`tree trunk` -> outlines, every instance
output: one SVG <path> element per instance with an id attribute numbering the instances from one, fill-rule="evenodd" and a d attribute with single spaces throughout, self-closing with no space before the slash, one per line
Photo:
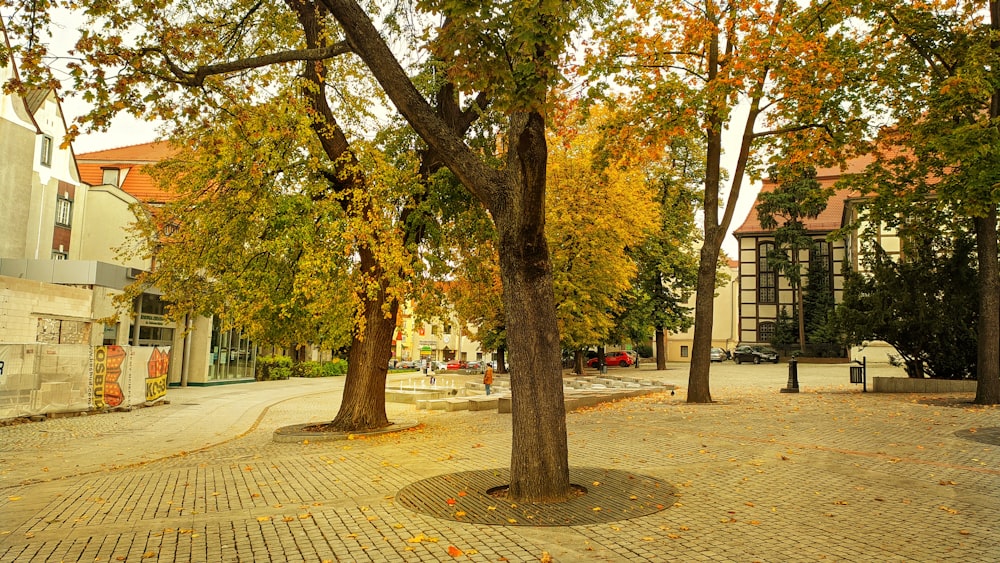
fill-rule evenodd
<path id="1" fill-rule="evenodd" d="M 657 326 L 655 330 L 656 352 L 656 362 L 657 370 L 666 370 L 666 336 L 662 326 Z"/>
<path id="2" fill-rule="evenodd" d="M 348 370 L 340 409 L 332 423 L 335 430 L 347 432 L 384 428 L 390 424 L 385 411 L 385 389 L 388 361 L 392 353 L 392 338 L 398 312 L 398 302 L 394 300 L 390 303 L 388 314 L 382 309 L 388 298 L 386 277 L 378 266 L 371 250 L 365 246 L 359 248 L 361 272 L 371 272 L 372 279 L 367 282 L 377 284 L 377 290 L 372 293 L 361 291 L 359 295 L 362 301 L 364 319 L 353 336 L 348 359 Z"/>
<path id="3" fill-rule="evenodd" d="M 578 375 L 582 375 L 584 370 L 585 362 L 585 356 L 583 350 L 576 350 L 574 353 L 574 364 L 573 373 Z"/>
<path id="4" fill-rule="evenodd" d="M 512 444 L 509 493 L 510 498 L 522 502 L 557 502 L 570 498 L 568 451 L 559 336 L 549 254 L 544 232 L 545 173 L 547 149 L 544 134 L 544 120 L 538 112 L 511 116 L 511 161 L 510 192 L 514 205 L 499 201 L 491 208 L 499 235 L 499 254 L 506 322 L 508 347 L 516 352 L 516 368 L 511 375 L 512 411 Z"/>
<path id="5" fill-rule="evenodd" d="M 977 241 L 980 294 L 978 339 L 977 346 L 977 391 L 974 403 L 979 404 L 1000 404 L 1000 263 L 998 263 L 998 234 L 997 230 L 998 210 L 997 205 L 992 205 L 986 216 L 974 219 Z M 989 2 L 990 20 L 990 27 L 994 34 L 994 38 L 989 45 L 995 50 L 1000 49 L 1000 1 L 992 0 Z M 995 125 L 1000 118 L 1000 87 L 993 91 L 990 102 L 990 116 Z"/>
<path id="6" fill-rule="evenodd" d="M 695 310 L 694 337 L 692 345 L 687 398 L 688 403 L 708 403 L 712 402 L 709 384 L 710 354 L 713 332 L 715 283 L 716 279 L 716 267 L 720 247 L 711 243 L 712 237 L 706 237 L 701 250 L 699 264 Z"/>
<path id="7" fill-rule="evenodd" d="M 974 219 L 977 238 L 980 294 L 977 351 L 977 390 L 974 402 L 978 404 L 1000 404 L 1000 265 L 998 258 L 997 206 L 993 206 L 986 217 L 978 217 Z"/>
<path id="8" fill-rule="evenodd" d="M 806 335 L 805 330 L 804 299 L 801 273 L 799 269 L 800 261 L 799 253 L 800 251 L 797 246 L 793 246 L 793 270 L 797 276 L 795 288 L 798 312 L 798 324 L 799 346 L 801 354 L 805 354 L 806 350 Z"/>
<path id="9" fill-rule="evenodd" d="M 497 348 L 496 373 L 507 374 L 506 356 L 505 351 L 507 350 L 503 347 Z"/>

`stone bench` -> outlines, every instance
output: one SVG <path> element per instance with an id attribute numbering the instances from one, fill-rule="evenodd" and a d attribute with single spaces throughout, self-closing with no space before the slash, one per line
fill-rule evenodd
<path id="1" fill-rule="evenodd" d="M 444 399 L 445 403 L 445 410 L 449 412 L 464 410 L 469 410 L 469 399 L 466 397 L 459 398 L 454 398 Z"/>
<path id="2" fill-rule="evenodd" d="M 425 399 L 416 401 L 416 408 L 420 410 L 445 410 L 448 399 Z"/>
<path id="3" fill-rule="evenodd" d="M 471 411 L 481 411 L 498 409 L 498 405 L 500 400 L 499 396 L 490 395 L 492 396 L 484 396 L 468 397 L 468 409 Z"/>

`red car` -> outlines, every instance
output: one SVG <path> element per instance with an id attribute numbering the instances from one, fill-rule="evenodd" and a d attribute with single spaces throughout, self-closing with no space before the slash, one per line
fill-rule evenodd
<path id="1" fill-rule="evenodd" d="M 617 351 L 613 352 L 605 353 L 605 364 L 609 366 L 629 367 L 634 363 L 629 353 L 624 351 Z M 587 363 L 588 366 L 593 368 L 598 366 L 599 358 L 595 357 L 590 359 Z"/>
<path id="2" fill-rule="evenodd" d="M 465 369 L 466 365 L 466 362 L 453 360 L 447 363 L 446 370 L 454 370 Z"/>

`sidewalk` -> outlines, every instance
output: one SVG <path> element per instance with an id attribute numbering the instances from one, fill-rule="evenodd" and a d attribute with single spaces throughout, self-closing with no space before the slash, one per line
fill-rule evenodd
<path id="1" fill-rule="evenodd" d="M 337 442 L 278 444 L 271 440 L 274 429 L 291 424 L 332 419 L 339 405 L 343 379 L 335 378 L 168 390 L 170 404 L 124 413 L 59 419 L 0 428 L 0 561 L 495 561 L 539 561 L 545 552 L 558 561 L 1000 561 L 1000 446 L 968 439 L 1000 425 L 1000 409 L 970 406 L 971 395 L 874 395 L 848 383 L 847 366 L 799 364 L 800 394 L 779 394 L 787 379 L 787 365 L 735 365 L 729 362 L 712 366 L 713 405 L 685 404 L 686 365 L 670 365 L 668 370 L 613 368 L 676 384 L 679 390 L 571 412 L 567 417 L 571 467 L 620 471 L 664 482 L 674 502 L 643 516 L 573 526 L 485 525 L 462 521 L 463 496 L 453 496 L 455 514 L 443 519 L 405 508 L 396 495 L 416 483 L 460 473 L 508 468 L 510 452 L 510 417 L 492 412 L 417 411 L 413 405 L 387 404 L 390 420 L 419 420 L 419 428 L 396 434 Z M 889 366 L 868 366 L 878 376 L 894 372 Z M 594 514 L 611 507 L 580 505 Z M 596 491 L 598 481 L 580 484 Z"/>

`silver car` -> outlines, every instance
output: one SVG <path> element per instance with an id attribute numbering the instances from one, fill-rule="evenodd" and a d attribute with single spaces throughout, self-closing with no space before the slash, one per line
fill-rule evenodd
<path id="1" fill-rule="evenodd" d="M 721 362 L 727 360 L 727 355 L 725 350 L 721 348 L 717 347 L 712 347 L 710 351 L 710 360 L 713 362 Z"/>

